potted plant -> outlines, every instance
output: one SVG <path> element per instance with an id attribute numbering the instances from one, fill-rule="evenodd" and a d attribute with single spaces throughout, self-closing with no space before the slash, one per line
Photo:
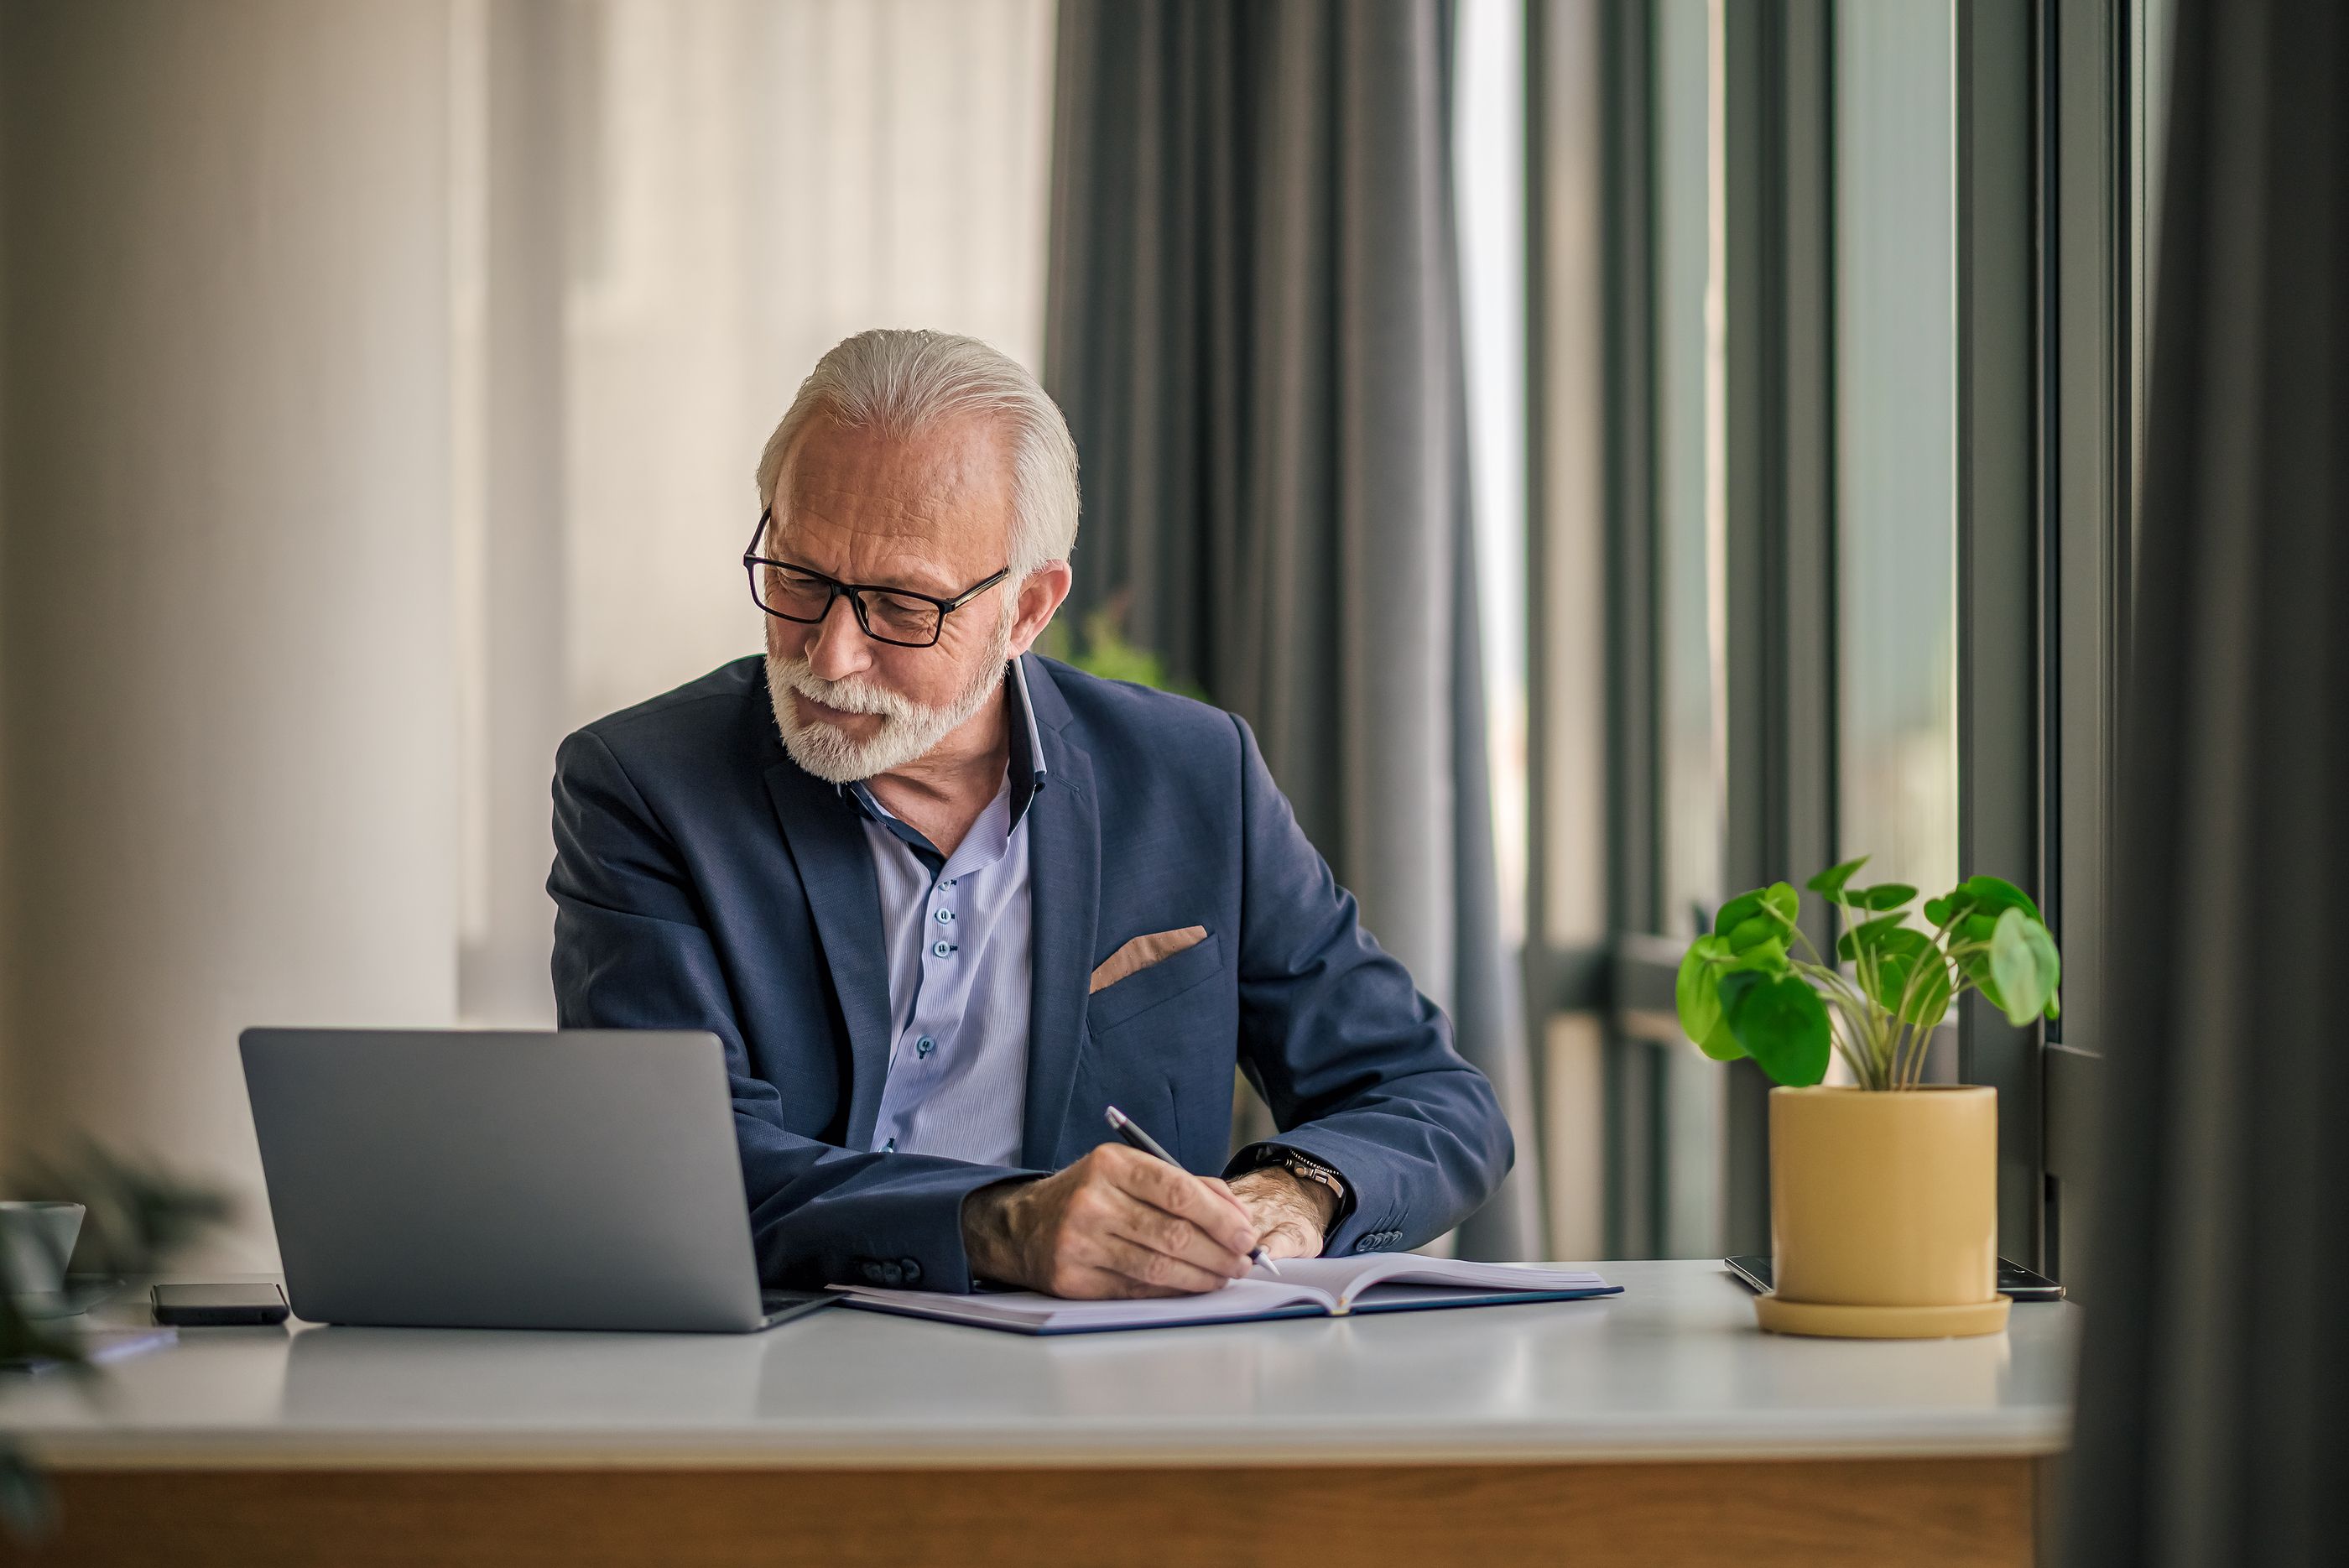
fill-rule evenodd
<path id="1" fill-rule="evenodd" d="M 1994 877 L 1974 876 L 1910 915 L 1919 889 L 1899 882 L 1853 888 L 1865 857 L 1830 867 L 1806 884 L 1835 909 L 1841 931 L 1831 964 L 1799 926 L 1799 894 L 1784 881 L 1743 894 L 1721 907 L 1711 932 L 1693 941 L 1678 971 L 1675 1003 L 1682 1028 L 1707 1055 L 1722 1061 L 1750 1057 L 1776 1085 L 1770 1096 L 1771 1201 L 1775 1291 L 1755 1300 L 1762 1326 L 1782 1332 L 1876 1337 L 1920 1337 L 1998 1332 L 2009 1304 L 1996 1291 L 1996 1090 L 1920 1083 L 1931 1032 L 1967 991 L 1979 991 L 2015 1025 L 2058 1014 L 2059 953 L 2033 903 L 2019 888 Z M 1831 1058 L 1847 1064 L 1853 1085 L 1823 1086 Z"/>

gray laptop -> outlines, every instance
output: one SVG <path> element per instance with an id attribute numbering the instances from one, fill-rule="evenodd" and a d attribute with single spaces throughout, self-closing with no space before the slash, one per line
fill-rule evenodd
<path id="1" fill-rule="evenodd" d="M 311 1322 L 383 1325 L 747 1332 L 824 1304 L 822 1296 L 760 1290 L 721 1044 L 708 1032 L 483 1032 L 252 1028 L 240 1037 L 242 1056 L 293 1313 Z"/>

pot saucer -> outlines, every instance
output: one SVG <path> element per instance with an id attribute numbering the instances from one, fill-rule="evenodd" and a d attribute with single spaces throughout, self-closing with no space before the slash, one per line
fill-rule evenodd
<path id="1" fill-rule="evenodd" d="M 1754 1302 L 1760 1327 L 1768 1332 L 1816 1336 L 1904 1339 L 1980 1335 L 2002 1332 L 2007 1324 L 2011 1299 L 2000 1294 L 1988 1302 L 1922 1306 L 1869 1306 L 1795 1302 L 1772 1294 L 1756 1295 Z"/>
<path id="2" fill-rule="evenodd" d="M 119 1276 L 75 1276 L 68 1278 L 62 1291 L 13 1294 L 11 1301 L 18 1312 L 26 1319 L 44 1320 L 79 1315 L 122 1289 L 127 1282 Z"/>

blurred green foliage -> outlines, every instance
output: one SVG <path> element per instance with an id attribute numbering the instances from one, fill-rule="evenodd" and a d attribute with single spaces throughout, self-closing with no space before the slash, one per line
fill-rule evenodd
<path id="1" fill-rule="evenodd" d="M 28 1165 L 10 1188 L 27 1197 L 82 1203 L 87 1212 L 74 1254 L 82 1278 L 158 1272 L 187 1244 L 230 1216 L 233 1207 L 223 1194 L 181 1179 L 158 1166 L 123 1157 L 87 1138 L 64 1158 Z M 9 1276 L 14 1258 L 0 1249 L 0 1378 L 25 1375 L 9 1369 L 26 1362 L 54 1361 L 74 1376 L 93 1377 L 72 1331 L 56 1326 L 61 1320 L 31 1316 L 17 1281 Z M 0 1528 L 21 1539 L 39 1539 L 54 1526 L 54 1501 L 43 1477 L 0 1429 Z"/>
<path id="2" fill-rule="evenodd" d="M 1130 604 L 1130 594 L 1122 591 L 1081 618 L 1083 649 L 1077 649 L 1064 621 L 1057 618 L 1047 627 L 1038 644 L 1038 651 L 1100 678 L 1131 682 L 1205 701 L 1208 695 L 1192 680 L 1169 678 L 1160 656 L 1126 639 L 1123 628 Z"/>

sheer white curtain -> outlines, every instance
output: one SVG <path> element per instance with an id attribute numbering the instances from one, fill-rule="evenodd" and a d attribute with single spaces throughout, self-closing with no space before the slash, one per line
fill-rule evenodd
<path id="1" fill-rule="evenodd" d="M 975 334 L 1034 367 L 1040 358 L 1053 0 L 460 0 L 452 43 L 453 330 L 459 379 L 456 507 L 464 854 L 460 1011 L 484 1023 L 548 1019 L 547 768 L 561 732 L 758 649 L 761 629 L 737 563 L 758 512 L 750 474 L 761 443 L 816 357 L 842 337 L 871 326 L 923 326 Z"/>

